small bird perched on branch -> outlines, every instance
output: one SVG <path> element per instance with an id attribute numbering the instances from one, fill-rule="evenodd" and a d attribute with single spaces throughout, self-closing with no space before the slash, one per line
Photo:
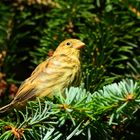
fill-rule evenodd
<path id="1" fill-rule="evenodd" d="M 11 103 L 1 108 L 0 109 L 0 113 L 3 113 L 15 107 L 24 105 L 27 101 L 36 97 L 42 97 L 47 96 L 52 98 L 56 93 L 60 92 L 64 94 L 64 90 L 70 86 L 78 85 L 79 80 L 80 76 L 80 59 L 79 61 L 80 53 L 80 49 L 86 45 L 78 39 L 67 39 L 61 43 L 60 44 L 55 51 L 52 56 L 37 66 L 29 78 L 26 79 L 21 85 L 14 98 L 11 102 Z"/>

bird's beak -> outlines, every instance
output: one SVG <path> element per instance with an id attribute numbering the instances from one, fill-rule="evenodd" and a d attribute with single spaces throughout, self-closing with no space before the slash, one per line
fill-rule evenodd
<path id="1" fill-rule="evenodd" d="M 80 49 L 84 47 L 85 45 L 86 44 L 82 42 L 80 43 L 79 43 L 75 46 L 73 47 L 76 49 Z"/>

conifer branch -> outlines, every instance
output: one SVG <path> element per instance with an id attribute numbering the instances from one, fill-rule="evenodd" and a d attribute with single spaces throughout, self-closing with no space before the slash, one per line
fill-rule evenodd
<path id="1" fill-rule="evenodd" d="M 66 90 L 66 99 L 61 95 L 56 97 L 53 101 L 45 98 L 44 100 L 37 99 L 37 101 L 30 101 L 27 106 L 25 111 L 14 110 L 15 114 L 14 116 L 18 119 L 10 121 L 0 120 L 1 133 L 0 139 L 5 137 L 8 139 L 13 137 L 26 139 L 30 138 L 37 139 L 55 139 L 64 138 L 68 140 L 73 137 L 77 135 L 86 135 L 86 130 L 91 131 L 91 128 L 94 129 L 94 132 L 90 132 L 90 135 L 96 133 L 96 128 L 100 128 L 102 132 L 106 131 L 111 126 L 122 124 L 124 124 L 134 118 L 134 113 L 138 110 L 140 102 L 140 87 L 137 82 L 133 82 L 133 80 L 123 80 L 123 81 L 105 86 L 104 86 L 102 90 L 97 91 L 92 94 L 88 92 L 82 87 L 72 87 Z M 109 127 L 103 128 L 104 122 Z M 107 117 L 107 121 L 103 121 L 103 117 Z M 97 125 L 100 121 L 100 126 Z"/>

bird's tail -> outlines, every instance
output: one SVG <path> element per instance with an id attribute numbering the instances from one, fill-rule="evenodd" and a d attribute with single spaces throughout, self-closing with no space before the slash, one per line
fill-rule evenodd
<path id="1" fill-rule="evenodd" d="M 8 111 L 13 108 L 13 103 L 12 102 L 0 108 L 0 114 L 4 113 Z"/>

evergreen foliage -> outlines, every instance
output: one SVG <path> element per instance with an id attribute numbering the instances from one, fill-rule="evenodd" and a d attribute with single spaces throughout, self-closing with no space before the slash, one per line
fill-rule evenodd
<path id="1" fill-rule="evenodd" d="M 0 15 L 1 19 L 0 26 L 0 99 L 1 106 L 10 101 L 9 97 L 12 98 L 16 91 L 16 87 L 26 78 L 30 75 L 31 71 L 42 61 L 46 59 L 58 45 L 61 41 L 67 38 L 78 38 L 83 41 L 87 45 L 81 54 L 81 58 L 83 74 L 81 82 L 85 84 L 80 87 L 72 87 L 66 91 L 66 98 L 61 97 L 57 97 L 53 100 L 45 98 L 44 100 L 30 101 L 25 110 L 17 110 L 13 111 L 5 117 L 2 117 L 0 121 L 0 140 L 17 139 L 24 139 L 47 140 L 51 139 L 55 140 L 60 139 L 112 139 L 139 139 L 140 137 L 137 131 L 140 127 L 139 111 L 140 93 L 139 89 L 140 79 L 140 48 L 140 0 L 134 0 L 78 0 L 13 0 L 15 1 L 2 0 L 0 3 Z M 15 88 L 11 89 L 11 84 L 15 84 Z M 127 78 L 134 79 L 120 81 Z"/>
<path id="2" fill-rule="evenodd" d="M 4 139 L 7 140 L 13 138 L 22 139 L 20 138 L 27 139 L 36 139 L 40 140 L 40 139 L 44 140 L 53 139 L 57 140 L 58 139 L 64 139 L 68 140 L 74 137 L 79 136 L 83 139 L 106 139 L 110 137 L 113 132 L 113 128 L 118 127 L 123 130 L 129 121 L 134 120 L 134 115 L 139 108 L 140 100 L 140 86 L 136 83 L 131 80 L 124 80 L 119 83 L 115 83 L 107 86 L 104 86 L 102 90 L 96 91 L 95 93 L 91 94 L 81 87 L 78 88 L 72 87 L 68 90 L 66 90 L 66 99 L 61 94 L 52 101 L 48 99 L 43 100 L 31 101 L 28 104 L 25 111 L 21 111 L 15 110 L 15 113 L 6 117 L 0 120 L 1 132 L 0 139 Z M 17 116 L 15 118 L 11 116 Z M 96 133 L 96 137 L 94 136 Z"/>

